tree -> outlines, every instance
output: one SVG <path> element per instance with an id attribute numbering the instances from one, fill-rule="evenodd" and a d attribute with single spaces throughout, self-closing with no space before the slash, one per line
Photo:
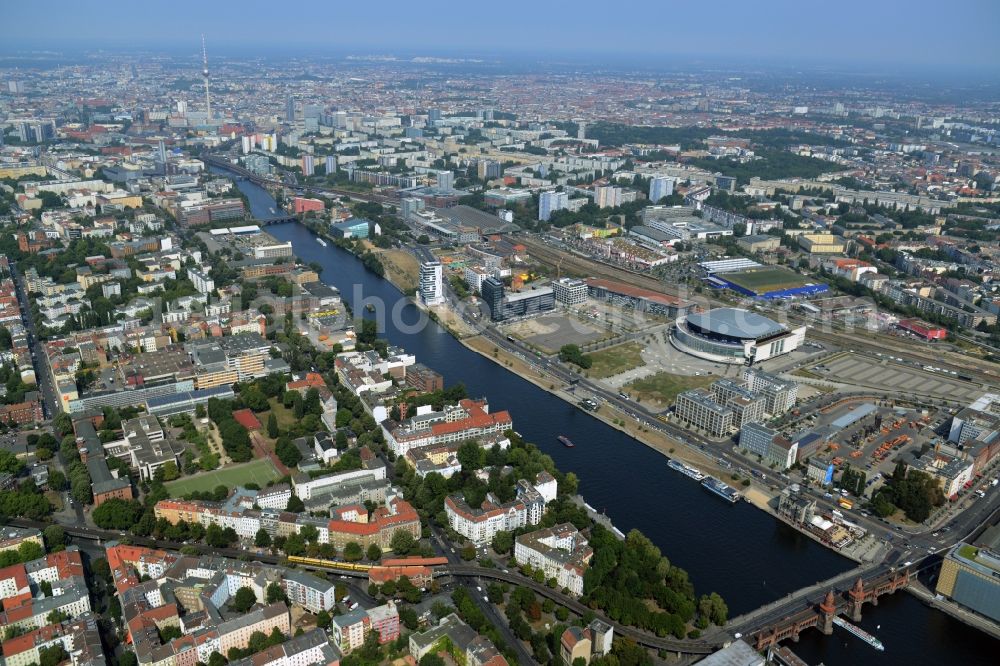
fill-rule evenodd
<path id="1" fill-rule="evenodd" d="M 25 467 L 25 463 L 18 459 L 15 454 L 7 450 L 0 450 L 0 473 L 6 473 L 16 477 Z"/>
<path id="2" fill-rule="evenodd" d="M 269 415 L 267 423 L 267 433 L 270 438 L 275 439 L 278 437 L 278 424 L 276 416 L 272 411 Z"/>
<path id="3" fill-rule="evenodd" d="M 241 587 L 235 594 L 231 605 L 236 612 L 242 613 L 246 613 L 257 601 L 253 591 L 249 588 Z"/>
<path id="4" fill-rule="evenodd" d="M 266 587 L 266 603 L 271 604 L 281 601 L 287 604 L 289 599 L 279 583 L 273 582 Z"/>
<path id="5" fill-rule="evenodd" d="M 374 562 L 380 559 L 382 554 L 381 548 L 375 543 L 371 543 L 367 549 L 366 554 L 367 559 Z"/>
<path id="6" fill-rule="evenodd" d="M 499 554 L 506 554 L 510 552 L 514 544 L 514 538 L 513 533 L 506 531 L 499 531 L 494 537 L 492 544 L 493 549 Z"/>
<path id="7" fill-rule="evenodd" d="M 322 610 L 317 613 L 316 618 L 317 627 L 324 628 L 324 629 L 330 627 L 332 622 L 332 619 L 329 613 L 324 610 Z"/>
<path id="8" fill-rule="evenodd" d="M 359 561 L 363 555 L 362 547 L 357 542 L 350 542 L 345 545 L 343 556 L 346 561 L 351 562 Z"/>
<path id="9" fill-rule="evenodd" d="M 104 502 L 91 513 L 92 517 L 96 525 L 104 529 L 124 530 L 128 529 L 138 521 L 143 512 L 142 504 L 134 500 L 127 500 L 112 498 Z"/>
<path id="10" fill-rule="evenodd" d="M 270 547 L 271 543 L 271 537 L 265 529 L 261 528 L 257 532 L 255 536 L 255 545 L 259 548 L 266 548 Z"/>
<path id="11" fill-rule="evenodd" d="M 289 436 L 284 435 L 278 438 L 275 447 L 276 454 L 283 464 L 289 468 L 294 467 L 300 462 L 302 457 L 300 451 L 294 444 Z"/>
<path id="12" fill-rule="evenodd" d="M 65 531 L 63 527 L 59 525 L 50 525 L 45 528 L 43 533 L 46 546 L 51 551 L 57 548 L 65 545 Z"/>
<path id="13" fill-rule="evenodd" d="M 287 511 L 295 513 L 301 513 L 305 511 L 305 507 L 303 501 L 297 496 L 293 494 L 290 499 L 286 507 Z"/>
<path id="14" fill-rule="evenodd" d="M 560 361 L 574 364 L 585 369 L 590 368 L 592 364 L 592 360 L 590 356 L 583 354 L 578 345 L 572 344 L 568 344 L 560 348 L 559 355 Z"/>
<path id="15" fill-rule="evenodd" d="M 209 658 L 208 666 L 226 666 L 227 662 L 224 656 L 220 653 L 216 651 L 213 651 Z"/>
<path id="16" fill-rule="evenodd" d="M 255 412 L 260 412 L 266 410 L 269 406 L 267 398 L 261 390 L 256 385 L 252 385 L 240 392 L 240 396 L 246 406 Z"/>
<path id="17" fill-rule="evenodd" d="M 47 647 L 38 649 L 39 661 L 39 666 L 56 666 L 62 662 L 69 659 L 69 655 L 61 643 Z"/>
<path id="18" fill-rule="evenodd" d="M 305 541 L 301 534 L 294 533 L 287 536 L 283 545 L 283 551 L 290 556 L 302 556 L 306 551 L 306 546 Z"/>
<path id="19" fill-rule="evenodd" d="M 176 462 L 173 460 L 169 460 L 156 470 L 159 472 L 162 471 L 162 480 L 167 481 L 176 480 L 179 476 L 179 471 Z"/>
<path id="20" fill-rule="evenodd" d="M 180 627 L 176 625 L 167 625 L 159 629 L 159 636 L 162 643 L 166 643 L 174 639 L 182 637 L 182 633 Z"/>
<path id="21" fill-rule="evenodd" d="M 70 619 L 69 615 L 63 611 L 59 609 L 55 609 L 49 613 L 46 618 L 48 624 L 58 624 L 67 620 Z"/>
<path id="22" fill-rule="evenodd" d="M 472 440 L 463 443 L 458 450 L 456 456 L 463 469 L 471 472 L 480 469 L 484 463 L 485 453 L 484 449 Z"/>
<path id="23" fill-rule="evenodd" d="M 419 662 L 419 666 L 445 666 L 445 661 L 441 657 L 434 653 L 429 652 L 422 657 Z"/>
<path id="24" fill-rule="evenodd" d="M 407 555 L 412 551 L 416 543 L 412 534 L 405 530 L 396 530 L 393 535 L 390 542 L 390 548 L 396 555 Z"/>
<path id="25" fill-rule="evenodd" d="M 69 484 L 64 473 L 59 470 L 50 469 L 48 480 L 49 489 L 60 491 L 65 490 L 69 487 Z"/>

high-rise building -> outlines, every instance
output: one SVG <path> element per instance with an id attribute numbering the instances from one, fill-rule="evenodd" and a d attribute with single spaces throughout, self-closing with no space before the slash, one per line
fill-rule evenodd
<path id="1" fill-rule="evenodd" d="M 419 274 L 419 290 L 421 301 L 428 306 L 440 304 L 444 301 L 443 280 L 443 269 L 440 261 L 427 261 L 421 263 Z"/>
<path id="2" fill-rule="evenodd" d="M 301 158 L 301 167 L 303 176 L 312 176 L 315 172 L 315 161 L 313 155 L 307 154 L 303 154 Z"/>
<path id="3" fill-rule="evenodd" d="M 293 122 L 295 118 L 295 102 L 293 97 L 289 95 L 286 100 L 286 110 L 285 114 L 287 122 Z"/>
<path id="4" fill-rule="evenodd" d="M 404 221 L 409 220 L 412 215 L 425 209 L 425 203 L 423 199 L 413 197 L 409 197 L 402 200 L 401 205 L 401 213 Z"/>
<path id="5" fill-rule="evenodd" d="M 503 316 L 503 308 L 504 286 L 500 280 L 494 277 L 488 277 L 482 281 L 480 290 L 482 298 L 486 304 L 490 311 L 491 318 L 496 321 L 502 320 Z"/>
<path id="6" fill-rule="evenodd" d="M 442 116 L 440 109 L 428 109 L 428 120 L 432 122 L 436 121 L 441 120 Z"/>
<path id="7" fill-rule="evenodd" d="M 450 190 L 454 188 L 454 172 L 447 170 L 440 170 L 436 172 L 437 184 L 437 188 L 445 190 Z"/>
<path id="8" fill-rule="evenodd" d="M 649 200 L 654 203 L 658 203 L 663 198 L 673 194 L 674 186 L 674 179 L 663 176 L 655 176 L 650 180 L 649 195 Z"/>
<path id="9" fill-rule="evenodd" d="M 552 212 L 559 210 L 563 210 L 568 208 L 568 194 L 564 192 L 548 191 L 541 193 L 539 197 L 539 207 L 538 220 L 543 221 L 549 221 Z"/>
<path id="10" fill-rule="evenodd" d="M 477 164 L 477 176 L 482 180 L 489 180 L 501 177 L 502 172 L 502 165 L 499 161 L 493 160 L 480 160 Z"/>
<path id="11" fill-rule="evenodd" d="M 577 139 L 581 141 L 586 139 L 586 123 L 581 120 L 578 124 Z"/>
<path id="12" fill-rule="evenodd" d="M 598 208 L 614 208 L 620 206 L 622 201 L 622 188 L 608 185 L 606 186 L 600 186 L 595 189 L 595 202 Z"/>
<path id="13" fill-rule="evenodd" d="M 338 168 L 337 157 L 333 155 L 330 155 L 325 157 L 325 170 L 327 175 L 335 174 Z"/>

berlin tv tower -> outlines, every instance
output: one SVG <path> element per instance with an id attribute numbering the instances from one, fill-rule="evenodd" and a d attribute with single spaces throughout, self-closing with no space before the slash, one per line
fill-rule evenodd
<path id="1" fill-rule="evenodd" d="M 209 86 L 209 74 L 207 58 L 207 53 L 204 34 L 202 34 L 203 60 L 203 72 L 202 72 L 204 81 L 206 105 L 206 115 L 208 121 L 212 119 L 211 108 Z"/>

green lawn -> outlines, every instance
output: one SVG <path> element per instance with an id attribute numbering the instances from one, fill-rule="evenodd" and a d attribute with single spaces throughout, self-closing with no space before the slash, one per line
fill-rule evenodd
<path id="1" fill-rule="evenodd" d="M 707 386 L 718 377 L 712 376 L 676 375 L 664 372 L 660 372 L 635 381 L 623 387 L 622 392 L 637 400 L 651 404 L 658 408 L 664 408 L 672 405 L 677 394 L 689 389 Z"/>
<path id="2" fill-rule="evenodd" d="M 967 560 L 973 561 L 978 555 L 978 550 L 976 547 L 969 545 L 963 545 L 958 551 L 958 555 L 963 558 Z"/>
<path id="3" fill-rule="evenodd" d="M 261 458 L 249 462 L 226 467 L 169 482 L 164 484 L 171 496 L 178 497 L 194 491 L 212 491 L 219 485 L 224 485 L 230 488 L 252 482 L 264 487 L 269 480 L 277 479 L 280 475 L 268 458 Z"/>
<path id="4" fill-rule="evenodd" d="M 593 363 L 587 373 L 590 377 L 599 379 L 613 376 L 634 368 L 646 365 L 641 356 L 643 346 L 636 342 L 629 342 L 588 354 Z"/>
<path id="5" fill-rule="evenodd" d="M 281 402 L 276 398 L 269 398 L 270 411 L 275 414 L 279 428 L 287 429 L 294 425 L 297 421 L 292 410 L 285 408 Z M 270 414 L 267 412 L 263 412 L 257 416 L 265 428 Z"/>

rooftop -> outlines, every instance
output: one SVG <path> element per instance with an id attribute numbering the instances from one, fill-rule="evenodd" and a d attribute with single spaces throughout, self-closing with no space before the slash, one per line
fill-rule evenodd
<path id="1" fill-rule="evenodd" d="M 715 334 L 744 339 L 758 339 L 786 331 L 784 326 L 768 318 L 750 311 L 736 308 L 718 308 L 705 312 L 688 315 L 687 322 L 692 325 Z"/>

